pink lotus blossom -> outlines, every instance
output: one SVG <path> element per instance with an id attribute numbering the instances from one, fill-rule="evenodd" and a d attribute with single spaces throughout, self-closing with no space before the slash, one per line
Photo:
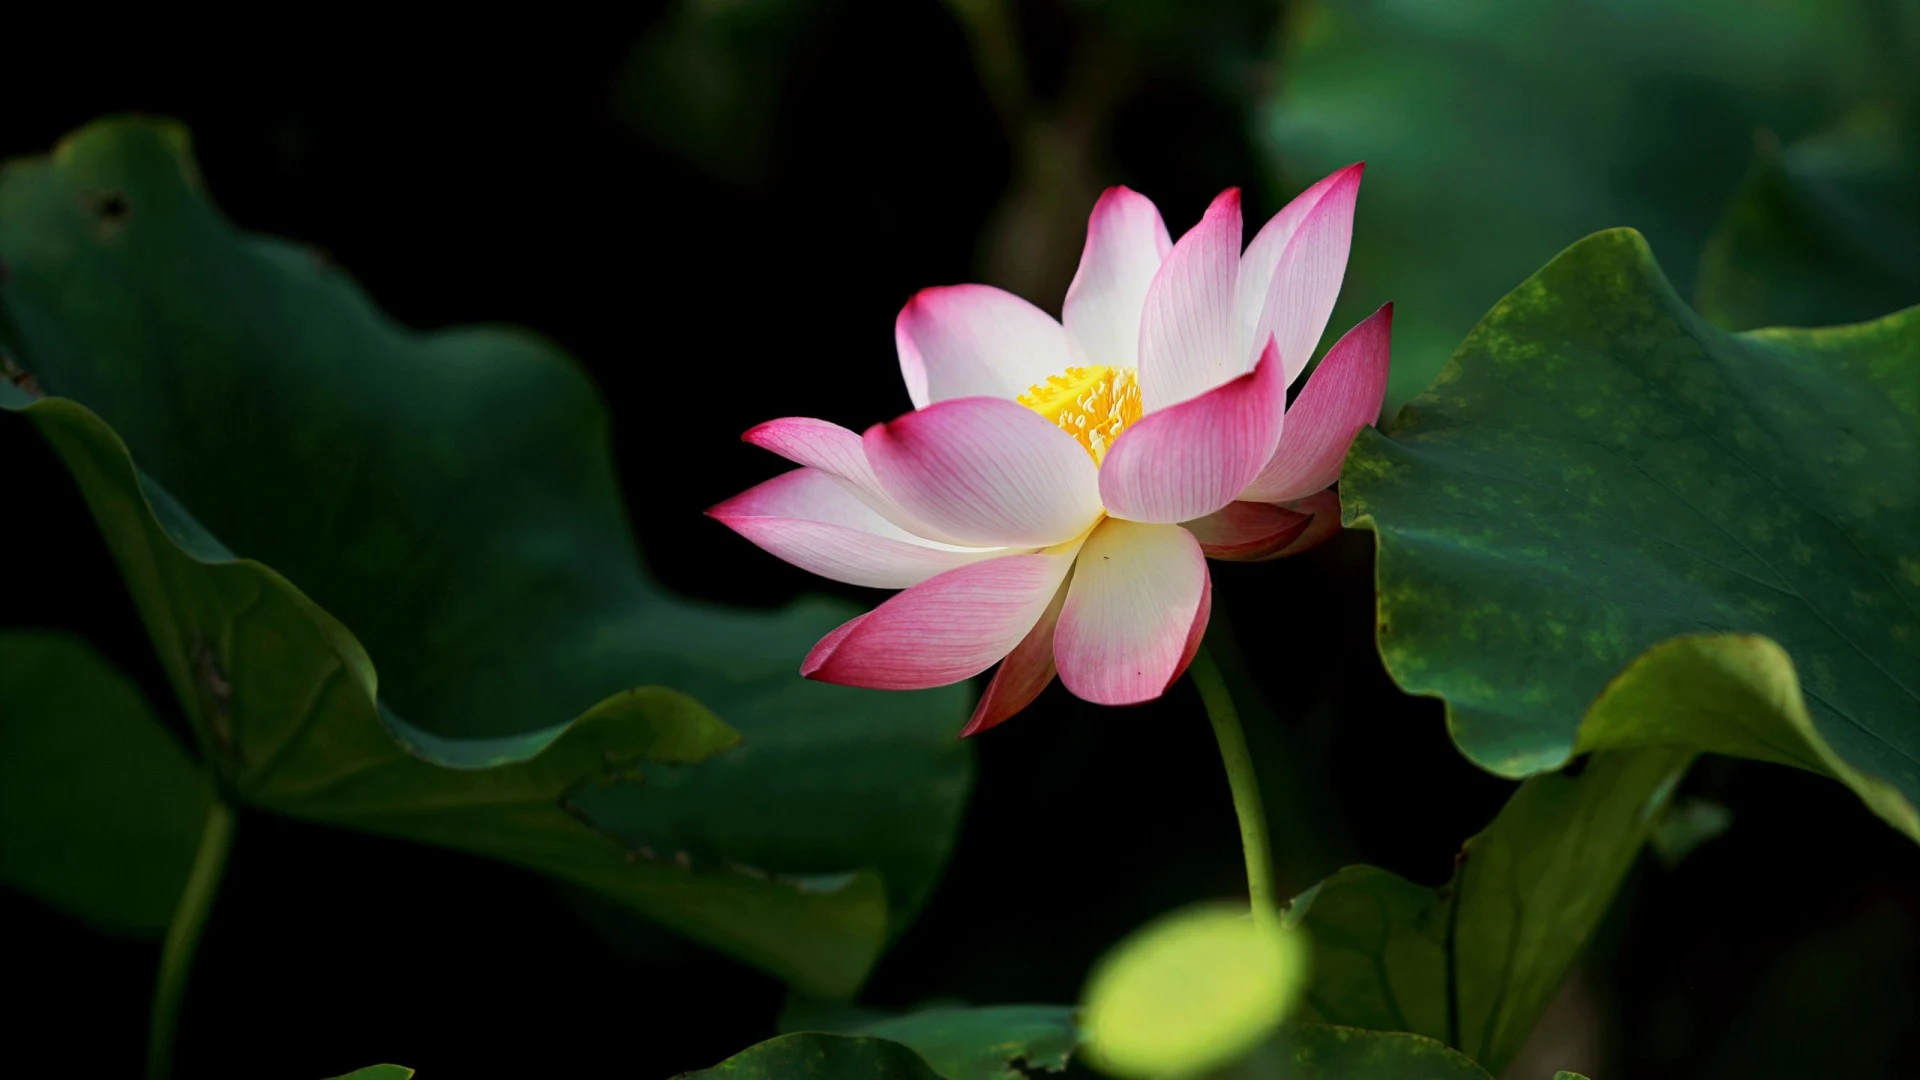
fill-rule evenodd
<path id="1" fill-rule="evenodd" d="M 1316 183 L 1273 217 L 1243 252 L 1240 192 L 1228 189 L 1176 244 L 1149 199 L 1122 186 L 1107 190 L 1093 209 L 1083 255 L 1059 321 L 1013 294 L 978 284 L 925 289 L 910 300 L 895 324 L 901 370 L 915 410 L 860 434 L 816 418 L 769 420 L 743 438 L 802 465 L 716 506 L 711 515 L 776 556 L 835 581 L 904 590 L 824 637 L 803 661 L 802 674 L 825 681 L 885 690 L 953 684 L 1001 663 L 962 736 L 991 728 L 1030 703 L 1056 676 L 1079 698 L 1114 706 L 1157 698 L 1187 667 L 1209 622 L 1211 587 L 1206 557 L 1248 561 L 1283 556 L 1320 542 L 1340 525 L 1335 482 L 1350 441 L 1379 414 L 1387 382 L 1391 304 L 1361 322 L 1334 345 L 1288 409 L 1286 390 L 1305 368 L 1327 323 L 1344 274 L 1362 166 L 1357 163 Z"/>

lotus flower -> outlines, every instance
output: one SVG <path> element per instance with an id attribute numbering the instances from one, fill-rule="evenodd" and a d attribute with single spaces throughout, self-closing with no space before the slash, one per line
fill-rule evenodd
<path id="1" fill-rule="evenodd" d="M 882 689 L 914 689 L 954 683 L 1001 663 L 962 737 L 991 728 L 1028 705 L 1057 675 L 1071 693 L 1098 704 L 1130 704 L 1158 697 L 1186 670 L 1208 623 L 1212 592 L 1206 557 L 1245 560 L 1279 557 L 1313 545 L 1339 527 L 1335 483 L 1350 440 L 1379 414 L 1387 381 L 1391 306 L 1383 307 L 1335 343 L 1289 409 L 1286 389 L 1309 363 L 1343 279 L 1362 164 L 1319 181 L 1270 219 L 1243 253 L 1240 192 L 1227 190 L 1176 244 L 1149 199 L 1122 186 L 1107 190 L 1094 206 L 1080 266 L 1065 299 L 1062 323 L 1015 295 L 979 284 L 929 288 L 912 297 L 895 324 L 900 365 L 914 411 L 860 433 L 817 419 L 785 418 L 755 426 L 744 439 L 802 465 L 716 506 L 708 513 L 774 555 L 837 582 L 904 590 L 825 636 L 804 659 L 802 674 L 822 681 Z"/>

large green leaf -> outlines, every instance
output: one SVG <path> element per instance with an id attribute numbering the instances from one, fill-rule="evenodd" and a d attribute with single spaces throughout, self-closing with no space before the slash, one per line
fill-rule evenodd
<path id="1" fill-rule="evenodd" d="M 927 1080 L 1017 1080 L 1065 1069 L 1076 1044 L 1070 1010 L 1063 1006 L 939 1007 L 828 1032 L 791 1032 L 755 1046 L 712 1068 L 686 1075 L 690 1078 L 770 1080 L 798 1077 Z M 1279 1075 L 1298 1080 L 1487 1080 L 1488 1074 L 1471 1060 L 1436 1040 L 1410 1033 L 1365 1030 L 1321 1023 L 1290 1023 L 1246 1057 L 1205 1073 L 1216 1080 L 1262 1080 Z M 803 1010 L 824 1016 L 830 1009 Z"/>
<path id="2" fill-rule="evenodd" d="M 1312 1018 L 1360 1028 L 1412 1032 L 1450 1044 L 1497 1073 L 1524 1042 L 1598 924 L 1692 757 L 1683 750 L 1643 750 L 1596 753 L 1580 768 L 1527 780 L 1488 828 L 1465 843 L 1453 881 L 1439 889 L 1423 887 L 1374 867 L 1349 867 L 1296 899 L 1287 916 L 1314 938 L 1314 976 L 1305 1001 Z"/>
<path id="3" fill-rule="evenodd" d="M 1384 432 L 1362 432 L 1341 480 L 1349 521 L 1378 533 L 1379 643 L 1388 668 L 1404 689 L 1445 699 L 1453 738 L 1470 759 L 1501 775 L 1522 776 L 1557 767 L 1582 750 L 1666 745 L 1778 761 L 1836 776 L 1895 827 L 1920 839 L 1920 463 L 1920 308 L 1852 327 L 1727 334 L 1707 324 L 1677 297 L 1636 232 L 1596 234 L 1569 249 L 1493 308 L 1427 394 L 1405 408 Z"/>
<path id="4" fill-rule="evenodd" d="M 915 1052 L 902 1044 L 884 1039 L 809 1032 L 783 1035 L 754 1046 L 710 1068 L 684 1074 L 682 1080 L 944 1080 Z"/>
<path id="5" fill-rule="evenodd" d="M 104 926 L 157 936 L 171 920 L 196 850 L 213 792 L 208 777 L 153 715 L 137 689 L 82 641 L 53 633 L 0 632 L 0 880 Z"/>
<path id="6" fill-rule="evenodd" d="M 1765 127 L 1790 140 L 1830 123 L 1846 106 L 1886 93 L 1911 72 L 1920 26 L 1911 6 L 1868 0 L 1699 0 L 1681 5 L 1658 0 L 1461 0 L 1432 4 L 1365 0 L 1311 0 L 1298 9 L 1259 130 L 1288 186 L 1296 188 L 1356 159 L 1369 161 L 1348 282 L 1331 325 L 1348 327 L 1385 299 L 1397 302 L 1390 409 L 1421 391 L 1483 312 L 1574 237 L 1613 226 L 1637 226 L 1681 259 L 1669 267 L 1683 284 L 1751 157 L 1754 132 Z"/>
<path id="7" fill-rule="evenodd" d="M 1473 1061 L 1438 1041 L 1413 1034 L 1367 1030 L 1327 1024 L 1307 1023 L 1290 1026 L 1286 1033 L 1287 1071 L 1283 1074 L 1293 1080 L 1491 1080 L 1488 1073 Z"/>
<path id="8" fill-rule="evenodd" d="M 661 595 L 639 570 L 607 455 L 608 423 L 590 384 L 563 354 L 529 334 L 495 328 L 416 334 L 390 322 L 338 271 L 302 247 L 240 233 L 206 202 L 182 131 L 163 123 L 109 120 L 75 134 L 50 158 L 10 163 L 0 177 L 0 256 L 11 272 L 0 292 L 0 343 L 20 377 L 0 382 L 0 407 L 23 415 L 65 461 L 119 565 L 206 758 L 237 798 L 269 810 L 482 852 L 589 884 L 675 929 L 762 966 L 816 994 L 848 993 L 926 895 L 951 843 L 970 775 L 969 755 L 951 736 L 964 717 L 964 689 L 883 696 L 802 681 L 794 669 L 809 644 L 850 613 L 816 602 L 764 616 L 692 605 Z M 630 766 L 641 757 L 665 763 L 636 784 Z"/>
<path id="9" fill-rule="evenodd" d="M 1081 1039 L 1071 1007 L 1058 1005 L 931 1006 L 900 1015 L 887 1015 L 840 1004 L 791 1000 L 779 1019 L 782 1032 L 806 1031 L 883 1038 L 908 1046 L 945 1080 L 1011 1080 L 1064 1069 Z"/>
<path id="10" fill-rule="evenodd" d="M 1697 295 L 1700 313 L 1727 329 L 1746 329 L 1761 326 L 1817 326 L 1862 321 L 1920 301 L 1920 128 L 1913 115 L 1879 107 L 1862 111 L 1837 128 L 1786 147 L 1767 140 L 1703 257 Z"/>

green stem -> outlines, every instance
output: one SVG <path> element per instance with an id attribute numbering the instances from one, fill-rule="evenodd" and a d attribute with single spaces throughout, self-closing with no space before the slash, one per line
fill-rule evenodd
<path id="1" fill-rule="evenodd" d="M 1204 646 L 1197 651 L 1189 670 L 1213 727 L 1227 774 L 1240 829 L 1247 871 L 1249 895 L 1256 919 L 1278 919 L 1278 910 L 1274 896 L 1275 884 L 1267 821 L 1256 774 L 1239 716 L 1220 670 Z"/>
<path id="2" fill-rule="evenodd" d="M 171 1073 L 173 1045 L 181 1004 L 194 955 L 224 872 L 232 842 L 235 819 L 233 811 L 216 797 L 210 804 L 196 856 L 164 942 L 150 1016 L 147 1074 L 149 1080 L 165 1080 Z"/>

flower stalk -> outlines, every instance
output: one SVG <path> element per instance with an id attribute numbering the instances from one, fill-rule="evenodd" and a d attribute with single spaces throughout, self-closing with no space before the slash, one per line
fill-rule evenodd
<path id="1" fill-rule="evenodd" d="M 1204 645 L 1196 653 L 1189 670 L 1215 733 L 1227 775 L 1240 831 L 1247 873 L 1249 895 L 1255 920 L 1277 922 L 1279 911 L 1275 895 L 1275 878 L 1265 810 L 1254 765 L 1238 713 L 1222 673 Z"/>

